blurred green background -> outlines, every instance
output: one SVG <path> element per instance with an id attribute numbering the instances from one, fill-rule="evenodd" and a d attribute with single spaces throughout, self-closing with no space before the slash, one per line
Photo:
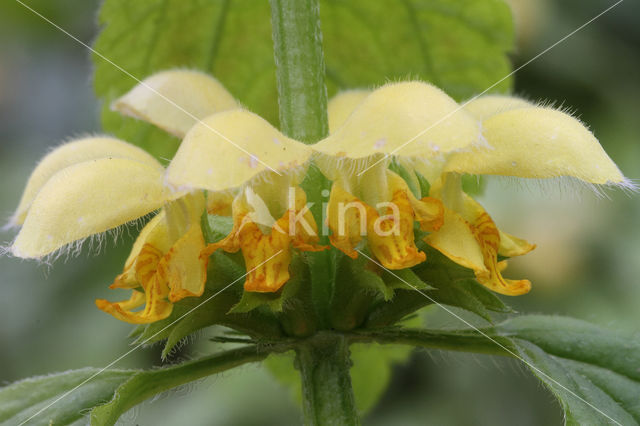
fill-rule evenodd
<path id="1" fill-rule="evenodd" d="M 636 281 L 640 271 L 640 199 L 618 192 L 608 192 L 610 199 L 599 198 L 586 189 L 491 178 L 481 201 L 504 230 L 538 243 L 538 250 L 512 262 L 508 276 L 530 278 L 535 286 L 529 295 L 507 300 L 521 312 L 570 315 L 612 328 L 640 333 L 640 287 Z M 98 256 L 88 251 L 77 258 L 57 261 L 54 267 L 0 257 L 0 383 L 83 366 L 102 367 L 130 349 L 126 336 L 131 328 L 96 309 L 93 300 L 108 295 L 107 285 L 121 268 L 133 238 L 126 231 L 116 245 L 110 243 Z M 88 50 L 11 0 L 0 3 L 0 215 L 10 217 L 32 168 L 46 152 L 67 139 L 99 131 L 99 107 L 91 87 L 92 68 Z M 517 73 L 515 92 L 533 100 L 549 99 L 575 112 L 594 132 L 612 158 L 630 179 L 640 176 L 640 53 L 639 2 L 627 1 Z M 376 408 L 365 419 L 365 424 L 512 425 L 562 425 L 562 413 L 550 394 L 514 361 L 483 356 L 421 350 L 414 353 L 407 365 L 397 367 L 391 385 Z M 238 424 L 299 424 L 301 415 L 289 392 L 258 366 L 248 366 L 175 391 L 135 408 L 121 420 L 122 424 Z M 595 0 L 512 0 L 519 42 L 512 56 L 515 67 L 522 64 L 614 2 Z M 95 16 L 99 1 L 39 0 L 28 4 L 86 43 L 96 36 Z M 136 350 L 114 366 L 122 368 L 161 365 L 158 346 Z M 216 347 L 201 335 L 170 359 L 170 363 L 208 353 Z M 458 320 L 435 310 L 428 313 L 425 320 L 441 326 L 462 327 Z M 14 231 L 0 233 L 0 241 L 10 242 Z"/>

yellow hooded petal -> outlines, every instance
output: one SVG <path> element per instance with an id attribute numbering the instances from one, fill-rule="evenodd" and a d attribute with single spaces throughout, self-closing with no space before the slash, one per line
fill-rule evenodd
<path id="1" fill-rule="evenodd" d="M 355 109 L 372 91 L 367 90 L 348 90 L 337 94 L 328 101 L 328 120 L 330 133 L 335 132 L 347 119 Z"/>
<path id="2" fill-rule="evenodd" d="M 80 163 L 62 170 L 56 174 L 45 184 L 36 197 L 28 213 L 23 226 L 10 249 L 15 256 L 26 258 L 40 258 L 70 243 L 124 224 L 147 214 L 160 207 L 171 196 L 162 184 L 163 175 L 161 170 L 156 167 L 130 159 L 118 158 L 107 158 Z"/>
<path id="3" fill-rule="evenodd" d="M 457 153 L 450 157 L 444 171 L 461 173 L 503 175 L 530 178 L 547 178 L 565 176 L 574 177 L 593 184 L 617 184 L 624 187 L 630 185 L 590 131 L 575 118 L 554 109 L 532 107 L 515 109 L 494 115 L 483 122 L 483 133 L 491 148 L 467 153 Z"/>
<path id="4" fill-rule="evenodd" d="M 311 147 L 286 137 L 262 118 L 246 110 L 235 110 L 215 114 L 198 123 L 188 132 L 167 171 L 167 179 L 170 184 L 185 189 L 200 188 L 215 191 L 221 191 L 238 187 L 263 172 L 275 172 L 283 174 L 304 165 L 310 157 Z"/>
<path id="5" fill-rule="evenodd" d="M 464 109 L 479 120 L 483 121 L 493 115 L 514 109 L 534 106 L 529 102 L 523 99 L 515 97 L 502 95 L 487 95 L 485 96 L 481 96 L 464 103 Z"/>
<path id="6" fill-rule="evenodd" d="M 145 151 L 135 146 L 111 137 L 103 136 L 96 136 L 79 139 L 63 144 L 45 156 L 39 163 L 30 176 L 17 209 L 8 224 L 12 226 L 22 224 L 33 201 L 40 190 L 54 174 L 65 168 L 81 162 L 103 158 L 129 158 L 161 169 L 162 167 L 154 158 Z"/>
<path id="7" fill-rule="evenodd" d="M 239 104 L 232 96 L 216 79 L 202 72 L 186 70 L 174 70 L 160 72 L 149 77 L 137 85 L 133 89 L 113 103 L 112 108 L 123 114 L 149 122 L 178 137 L 182 138 L 197 121 L 217 112 L 238 108 Z"/>
<path id="8" fill-rule="evenodd" d="M 455 101 L 438 88 L 424 82 L 404 82 L 388 84 L 374 91 L 360 103 L 344 124 L 331 135 L 313 146 L 316 151 L 329 156 L 356 159 L 366 158 L 376 154 L 391 155 L 428 160 L 456 150 L 467 149 L 473 144 L 479 141 L 479 126 L 474 118 L 458 106 Z"/>

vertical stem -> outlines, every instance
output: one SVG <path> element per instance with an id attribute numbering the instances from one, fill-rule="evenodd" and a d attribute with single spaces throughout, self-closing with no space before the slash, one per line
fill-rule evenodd
<path id="1" fill-rule="evenodd" d="M 325 72 L 319 16 L 319 0 L 270 0 L 280 114 L 280 128 L 287 136 L 309 144 L 316 142 L 328 135 L 327 98 L 324 76 Z M 359 425 L 350 376 L 350 358 L 348 340 L 338 335 L 318 333 L 306 344 L 297 349 L 297 364 L 301 374 L 303 393 L 303 409 L 306 425 Z M 318 312 L 320 323 L 325 323 L 332 287 L 331 278 L 327 271 L 332 265 L 329 252 L 314 253 L 310 266 L 313 302 Z M 322 203 L 320 197 L 321 190 L 328 187 L 328 181 L 313 168 L 309 172 L 316 192 L 309 201 L 317 202 L 319 207 Z"/>
<path id="2" fill-rule="evenodd" d="M 351 365 L 348 341 L 343 335 L 328 334 L 318 334 L 306 346 L 301 346 L 296 350 L 297 356 L 296 361 L 302 378 L 303 404 L 303 412 L 306 425 L 359 425 L 349 371 Z"/>
<path id="3" fill-rule="evenodd" d="M 276 64 L 280 114 L 280 128 L 288 136 L 306 143 L 316 142 L 328 135 L 327 98 L 324 76 L 325 71 L 319 15 L 319 0 L 270 0 L 271 9 L 275 60 Z"/>

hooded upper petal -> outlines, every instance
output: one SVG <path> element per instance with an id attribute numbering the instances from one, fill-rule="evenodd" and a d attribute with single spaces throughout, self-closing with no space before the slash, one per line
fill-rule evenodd
<path id="1" fill-rule="evenodd" d="M 550 108 L 531 107 L 513 109 L 493 115 L 483 121 L 483 134 L 491 148 L 452 154 L 444 170 L 462 173 L 515 176 L 529 178 L 547 178 L 565 176 L 574 177 L 593 184 L 617 184 L 623 186 L 630 185 L 613 161 L 608 156 L 592 133 L 579 121 L 567 114 Z"/>
<path id="2" fill-rule="evenodd" d="M 214 78 L 202 72 L 189 70 L 171 70 L 157 73 L 147 78 L 137 85 L 133 89 L 113 103 L 112 108 L 126 115 L 149 122 L 176 136 L 182 138 L 193 125 L 200 120 L 214 113 L 226 110 L 238 108 L 239 104 L 220 82 Z"/>
<path id="3" fill-rule="evenodd" d="M 163 185 L 163 171 L 156 166 L 126 158 L 104 158 L 96 160 L 86 161 L 66 168 L 53 175 L 37 194 L 27 215 L 23 226 L 11 247 L 12 254 L 25 258 L 41 258 L 70 243 L 121 225 L 145 215 L 160 207 L 172 196 Z"/>
<path id="4" fill-rule="evenodd" d="M 479 127 L 476 120 L 440 89 L 427 83 L 419 82 L 403 82 L 385 85 L 369 94 L 349 116 L 344 125 L 328 137 L 313 146 L 316 151 L 329 156 L 357 159 L 369 157 L 376 154 L 391 155 L 428 160 L 450 152 L 468 148 L 479 140 Z"/>
<path id="5" fill-rule="evenodd" d="M 464 103 L 463 102 L 464 109 L 478 119 L 482 121 L 495 114 L 514 109 L 535 106 L 523 99 L 517 97 L 504 95 L 487 95 L 474 98 Z"/>
<path id="6" fill-rule="evenodd" d="M 103 158 L 128 158 L 162 170 L 162 166 L 150 155 L 145 151 L 135 146 L 108 136 L 95 136 L 76 140 L 63 144 L 44 157 L 39 163 L 30 176 L 16 211 L 8 223 L 12 226 L 22 224 L 32 203 L 41 189 L 53 175 L 65 168 L 85 161 Z"/>
<path id="7" fill-rule="evenodd" d="M 356 107 L 372 92 L 368 90 L 348 90 L 337 94 L 328 101 L 328 120 L 330 133 L 335 132 L 349 117 Z"/>
<path id="8" fill-rule="evenodd" d="M 312 153 L 310 147 L 285 136 L 258 115 L 245 110 L 234 110 L 215 114 L 198 123 L 188 132 L 167 171 L 167 182 L 179 188 L 199 188 L 215 191 L 222 191 L 240 186 L 263 172 L 283 174 L 302 167 L 307 161 Z"/>

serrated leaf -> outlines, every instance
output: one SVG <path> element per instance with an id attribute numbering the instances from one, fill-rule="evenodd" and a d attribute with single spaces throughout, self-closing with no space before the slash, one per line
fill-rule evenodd
<path id="1" fill-rule="evenodd" d="M 559 400 L 566 414 L 566 424 L 574 425 L 589 424 L 612 424 L 637 425 L 640 419 L 640 340 L 629 338 L 579 320 L 563 317 L 528 315 L 514 318 L 500 325 L 498 329 L 501 334 L 512 338 L 519 355 L 528 362 L 528 366 Z"/>
<path id="2" fill-rule="evenodd" d="M 105 130 L 149 150 L 160 157 L 170 158 L 177 147 L 178 141 L 147 124 L 120 116 L 108 109 L 110 103 L 136 84 L 134 77 L 140 80 L 160 70 L 181 67 L 200 69 L 217 77 L 231 93 L 253 111 L 277 125 L 277 93 L 271 35 L 269 2 L 265 1 L 239 0 L 149 0 L 141 3 L 124 0 L 105 0 L 98 19 L 103 28 L 93 47 L 111 63 L 96 54 L 93 58 L 96 66 L 94 82 L 96 93 L 104 102 L 102 119 Z M 378 86 L 390 80 L 416 78 L 433 82 L 457 99 L 467 98 L 486 89 L 509 73 L 510 65 L 506 54 L 513 45 L 513 27 L 509 7 L 502 0 L 468 0 L 453 2 L 446 0 L 352 0 L 348 1 L 322 0 L 320 7 L 329 95 L 340 89 Z M 495 91 L 506 91 L 511 84 L 509 77 L 495 87 Z"/>
<path id="3" fill-rule="evenodd" d="M 138 371 L 110 370 L 102 372 L 97 368 L 86 368 L 84 369 L 25 379 L 0 389 L 0 421 L 2 425 L 17 425 L 34 416 L 28 423 L 35 425 L 69 425 L 80 419 L 86 415 L 86 410 L 111 399 L 116 389 Z M 96 376 L 87 382 L 92 376 Z"/>
<path id="4" fill-rule="evenodd" d="M 453 330 L 426 330 L 398 328 L 378 331 L 363 330 L 355 334 L 382 343 L 403 344 L 433 348 L 514 356 L 525 362 L 527 366 L 557 398 L 565 412 L 565 422 L 569 425 L 609 425 L 639 425 L 640 417 L 640 341 L 637 337 L 625 336 L 579 320 L 554 316 L 529 315 L 512 318 L 492 328 Z"/>

